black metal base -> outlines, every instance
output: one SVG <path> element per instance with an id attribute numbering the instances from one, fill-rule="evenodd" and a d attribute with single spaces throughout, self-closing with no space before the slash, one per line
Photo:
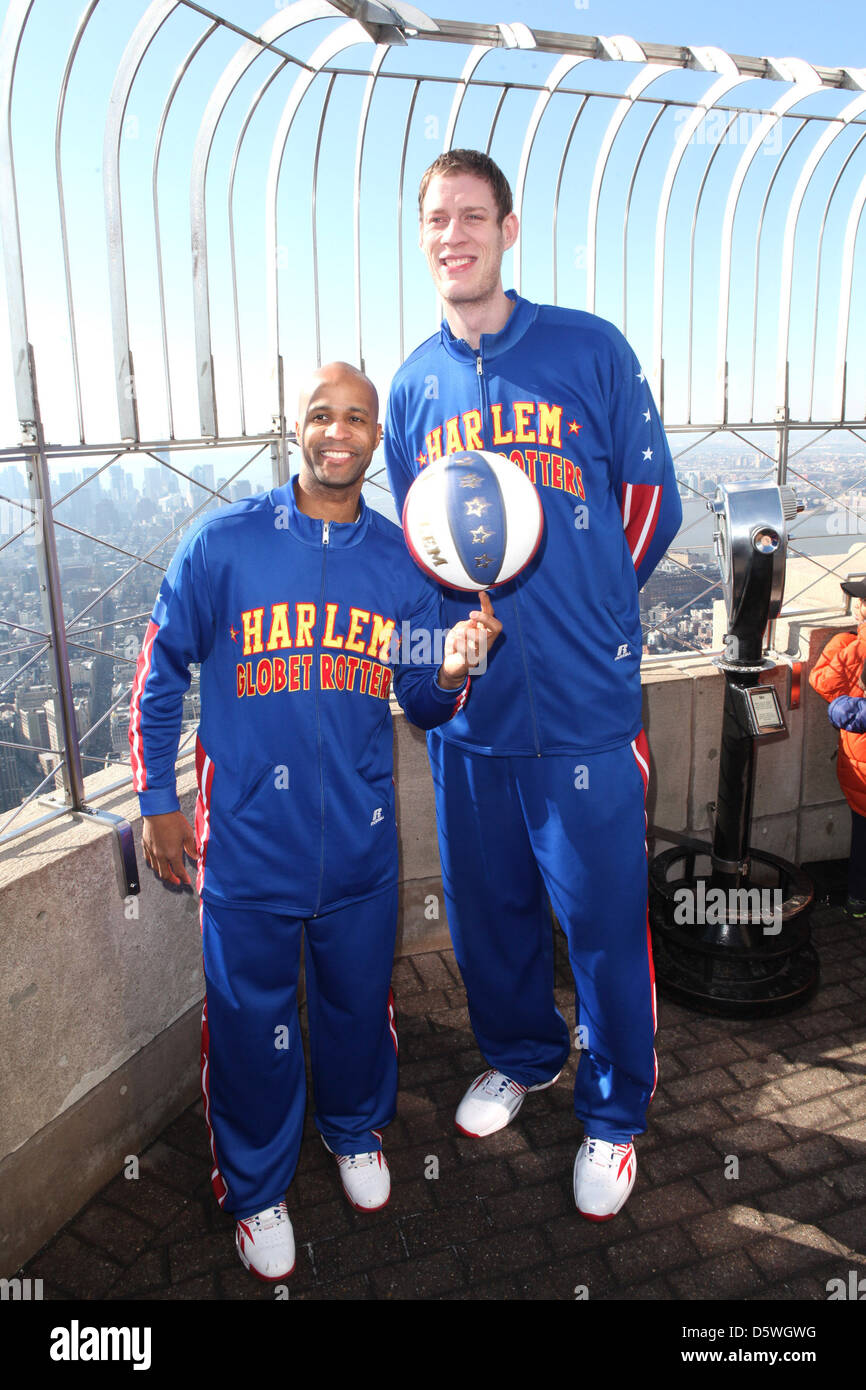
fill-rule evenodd
<path id="1" fill-rule="evenodd" d="M 736 886 L 751 898 L 725 896 L 725 907 L 717 907 L 719 876 L 694 874 L 697 857 L 712 858 L 709 842 L 687 841 L 657 857 L 650 866 L 650 916 L 657 987 L 664 996 L 699 1012 L 728 1017 L 765 1017 L 786 1012 L 805 1003 L 815 993 L 819 978 L 819 960 L 810 940 L 810 920 L 813 892 L 809 878 L 796 866 L 766 853 L 750 849 L 752 865 L 760 864 L 775 883 L 769 889 L 781 896 L 781 908 L 771 920 L 762 915 L 760 893 L 769 886 L 741 878 Z M 676 920 L 684 899 L 707 909 L 696 913 L 702 920 L 690 922 Z M 684 860 L 684 873 L 674 879 L 669 876 L 674 865 Z"/>

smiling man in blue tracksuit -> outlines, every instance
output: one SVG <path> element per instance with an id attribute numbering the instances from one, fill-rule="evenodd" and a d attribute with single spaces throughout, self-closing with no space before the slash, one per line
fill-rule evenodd
<path id="1" fill-rule="evenodd" d="M 574 1104 L 586 1134 L 574 1163 L 576 1206 L 588 1219 L 607 1220 L 627 1201 L 636 1173 L 633 1136 L 643 1131 L 656 1077 L 654 984 L 648 927 L 645 801 L 649 754 L 641 723 L 639 591 L 680 526 L 681 510 L 670 451 L 641 367 L 620 331 L 595 315 L 532 303 L 502 288 L 501 261 L 519 233 L 508 184 L 497 165 L 477 151 L 454 150 L 440 157 L 423 176 L 419 196 L 420 242 L 444 307 L 442 329 L 410 355 L 392 383 L 385 433 L 386 464 L 398 508 L 419 469 L 449 452 L 477 449 L 504 453 L 535 483 L 546 516 L 543 542 L 530 566 L 496 593 L 505 634 L 458 716 L 428 737 L 448 916 L 478 1044 L 491 1067 L 472 1083 L 457 1111 L 457 1126 L 470 1136 L 488 1135 L 514 1119 L 527 1091 L 553 1084 L 569 1053 L 569 1030 L 554 1004 L 548 896 L 567 938 L 576 987 L 580 1057 Z M 465 614 L 466 602 L 451 592 L 444 605 L 448 622 Z"/>
<path id="2" fill-rule="evenodd" d="M 284 1198 L 297 1164 L 305 1107 L 304 1061 L 296 1005 L 301 930 L 306 936 L 306 980 L 316 1125 L 337 1162 L 346 1196 L 361 1211 L 383 1207 L 391 1191 L 380 1131 L 395 1115 L 398 1045 L 390 985 L 397 915 L 397 852 L 389 698 L 391 683 L 409 719 L 427 729 L 451 718 L 466 696 L 468 670 L 478 662 L 480 632 L 494 640 L 500 626 L 485 595 L 481 610 L 446 635 L 441 666 L 391 662 L 408 623 L 413 654 L 440 630 L 440 602 L 407 554 L 399 529 L 364 504 L 362 480 L 381 436 L 375 388 L 358 370 L 338 362 L 317 372 L 299 410 L 300 469 L 295 482 L 208 515 L 181 544 L 161 586 L 137 667 L 131 704 L 130 745 L 147 862 L 164 880 L 189 883 L 183 852 L 198 860 L 206 995 L 202 1025 L 202 1087 L 212 1151 L 212 1185 L 220 1204 L 237 1216 L 236 1243 L 242 1262 L 262 1279 L 284 1279 L 295 1266 L 294 1238 Z M 174 768 L 190 663 L 201 662 L 201 718 L 197 741 L 198 799 L 194 832 L 179 809 Z"/>

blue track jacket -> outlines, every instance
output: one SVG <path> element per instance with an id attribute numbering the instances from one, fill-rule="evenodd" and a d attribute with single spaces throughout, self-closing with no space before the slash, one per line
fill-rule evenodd
<path id="1" fill-rule="evenodd" d="M 174 766 L 191 663 L 201 662 L 201 718 L 197 741 L 199 893 L 207 903 L 259 907 L 305 917 L 380 892 L 397 881 L 390 684 L 411 721 L 427 729 L 449 719 L 467 694 L 439 688 L 432 636 L 442 623 L 440 600 L 408 555 L 400 530 L 360 500 L 360 519 L 354 524 L 325 523 L 298 511 L 292 484 L 210 514 L 185 538 L 163 580 L 138 662 L 131 703 L 130 738 L 134 782 L 143 816 L 178 810 Z M 400 665 L 391 664 L 399 641 Z"/>
<path id="2" fill-rule="evenodd" d="M 491 652 L 486 673 L 474 681 L 464 708 L 440 733 L 444 739 L 483 754 L 520 755 L 613 749 L 633 740 L 641 727 L 640 665 L 642 646 L 638 594 L 681 525 L 682 513 L 671 454 L 642 369 L 624 336 L 609 322 L 585 312 L 534 304 L 508 291 L 515 307 L 500 333 L 482 336 L 478 351 L 453 336 L 447 322 L 409 357 L 393 380 L 388 406 L 384 448 L 389 479 L 400 512 L 409 486 L 422 467 L 443 455 L 472 448 L 500 453 L 523 469 L 538 489 L 545 516 L 545 536 L 532 562 L 513 582 L 494 588 L 493 602 L 504 631 Z M 465 617 L 473 601 L 446 589 L 446 623 Z"/>

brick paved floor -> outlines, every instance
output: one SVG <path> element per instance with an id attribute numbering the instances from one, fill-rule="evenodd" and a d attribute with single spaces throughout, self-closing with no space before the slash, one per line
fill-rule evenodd
<path id="1" fill-rule="evenodd" d="M 400 959 L 395 972 L 401 1066 L 398 1116 L 384 1137 L 393 1180 L 392 1202 L 381 1214 L 359 1215 L 344 1200 L 333 1160 L 320 1144 L 309 1116 L 297 1175 L 287 1198 L 298 1245 L 297 1269 L 287 1284 L 292 1300 L 574 1299 L 580 1285 L 592 1300 L 827 1300 L 827 1280 L 866 1274 L 866 932 L 836 908 L 821 907 L 812 920 L 823 969 L 821 990 L 808 1007 L 767 1023 L 711 1020 L 661 1000 L 658 1042 L 660 1079 L 647 1134 L 638 1141 L 638 1181 L 627 1207 L 612 1221 L 597 1225 L 578 1218 L 572 1198 L 572 1164 L 580 1134 L 572 1110 L 573 1060 L 555 1088 L 529 1096 L 512 1126 L 482 1142 L 460 1136 L 452 1114 L 468 1080 L 484 1067 L 468 1024 L 465 996 L 450 951 Z M 244 1271 L 234 1252 L 232 1219 L 219 1211 L 208 1186 L 209 1153 L 198 1103 L 173 1122 L 142 1156 L 137 1182 L 118 1174 L 21 1272 L 44 1281 L 44 1298 L 196 1300 L 273 1300 L 275 1293 Z M 563 939 L 558 932 L 557 1001 L 566 1018 L 573 1019 L 573 996 Z"/>

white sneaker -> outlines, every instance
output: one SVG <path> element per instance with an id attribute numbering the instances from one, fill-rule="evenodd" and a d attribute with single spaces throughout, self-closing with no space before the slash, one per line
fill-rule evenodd
<path id="1" fill-rule="evenodd" d="M 383 1208 L 389 1201 L 391 1188 L 389 1168 L 382 1150 L 352 1155 L 336 1155 L 341 1181 L 348 1200 L 357 1211 L 371 1212 Z"/>
<path id="2" fill-rule="evenodd" d="M 622 1208 L 631 1193 L 636 1177 L 636 1154 L 632 1143 L 613 1143 L 587 1136 L 583 1141 L 577 1155 L 574 1167 L 574 1194 L 578 1212 L 588 1219 L 598 1221 L 610 1219 Z"/>
<path id="3" fill-rule="evenodd" d="M 485 1137 L 507 1126 L 516 1116 L 528 1091 L 539 1091 L 553 1085 L 561 1073 L 547 1082 L 527 1087 L 513 1080 L 498 1070 L 490 1069 L 475 1079 L 460 1102 L 455 1117 L 456 1128 L 469 1137 Z"/>
<path id="4" fill-rule="evenodd" d="M 285 1203 L 283 1202 L 265 1209 L 257 1214 L 237 1221 L 236 1230 L 236 1247 L 240 1258 L 245 1267 L 262 1280 L 275 1281 L 286 1278 L 293 1272 L 295 1265 L 295 1245 L 292 1226 Z"/>

